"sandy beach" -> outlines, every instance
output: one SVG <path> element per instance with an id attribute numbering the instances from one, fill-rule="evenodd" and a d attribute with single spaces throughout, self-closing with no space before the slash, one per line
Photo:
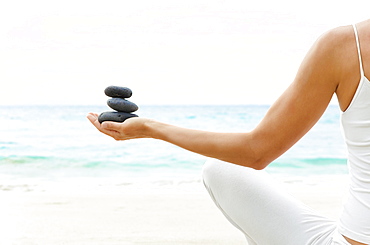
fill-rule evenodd
<path id="1" fill-rule="evenodd" d="M 6 184 L 0 183 L 1 212 L 0 229 L 2 234 L 0 238 L 0 244 L 92 244 L 222 244 L 237 245 L 246 243 L 242 234 L 231 225 L 221 214 L 211 200 L 200 180 L 190 183 L 161 183 L 149 186 L 119 184 L 81 181 L 80 185 L 76 182 L 60 183 Z M 294 196 L 321 213 L 334 219 L 338 219 L 341 209 L 342 195 L 346 185 L 346 177 L 342 175 L 330 175 L 332 176 L 298 177 L 278 177 L 278 182 Z"/>

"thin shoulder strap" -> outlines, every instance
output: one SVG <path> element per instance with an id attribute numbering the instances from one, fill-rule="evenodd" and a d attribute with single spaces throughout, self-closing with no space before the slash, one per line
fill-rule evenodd
<path id="1" fill-rule="evenodd" d="M 353 24 L 354 31 L 356 39 L 357 49 L 358 49 L 358 53 L 360 68 L 361 76 L 364 76 L 364 72 L 362 63 L 362 59 L 361 55 L 360 46 L 358 34 L 357 29 L 355 24 Z"/>

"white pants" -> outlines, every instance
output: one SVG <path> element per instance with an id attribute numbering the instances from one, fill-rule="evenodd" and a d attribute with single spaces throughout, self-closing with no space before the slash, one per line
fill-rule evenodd
<path id="1" fill-rule="evenodd" d="M 204 166 L 203 171 L 203 181 L 210 195 L 217 206 L 231 223 L 242 232 L 246 237 L 249 245 L 350 245 L 337 230 L 337 224 L 333 221 L 318 214 L 307 206 L 292 197 L 277 187 L 265 171 L 258 171 L 253 169 L 232 164 L 214 159 L 209 159 Z"/>

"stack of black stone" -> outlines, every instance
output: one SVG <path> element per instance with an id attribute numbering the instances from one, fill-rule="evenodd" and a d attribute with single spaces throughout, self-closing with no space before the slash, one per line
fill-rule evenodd
<path id="1" fill-rule="evenodd" d="M 132 113 L 138 110 L 138 106 L 133 102 L 126 100 L 132 96 L 132 90 L 126 87 L 112 86 L 108 86 L 104 91 L 107 96 L 111 97 L 107 102 L 108 106 L 116 111 L 110 111 L 104 112 L 99 115 L 98 120 L 101 123 L 105 121 L 123 122 L 127 119 L 133 117 L 138 117 L 137 115 Z"/>

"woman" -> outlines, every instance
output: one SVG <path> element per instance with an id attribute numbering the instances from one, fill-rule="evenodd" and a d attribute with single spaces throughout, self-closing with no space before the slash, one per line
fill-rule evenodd
<path id="1" fill-rule="evenodd" d="M 214 201 L 231 223 L 244 233 L 249 244 L 267 245 L 338 244 L 370 244 L 370 84 L 366 76 L 370 71 L 370 19 L 355 25 L 336 28 L 324 34 L 317 40 L 304 59 L 293 82 L 269 110 L 263 120 L 253 131 L 245 133 L 215 133 L 182 128 L 142 118 L 132 118 L 122 123 L 106 122 L 99 124 L 96 114 L 90 113 L 87 117 L 98 130 L 118 140 L 124 140 L 138 138 L 153 138 L 166 141 L 188 150 L 210 157 L 204 167 L 203 175 L 204 183 Z M 344 211 L 338 224 L 318 214 L 275 187 L 261 170 L 286 151 L 311 129 L 325 111 L 335 92 L 343 112 L 341 117 L 344 134 L 348 149 L 348 160 L 351 180 L 348 199 L 344 205 Z"/>

